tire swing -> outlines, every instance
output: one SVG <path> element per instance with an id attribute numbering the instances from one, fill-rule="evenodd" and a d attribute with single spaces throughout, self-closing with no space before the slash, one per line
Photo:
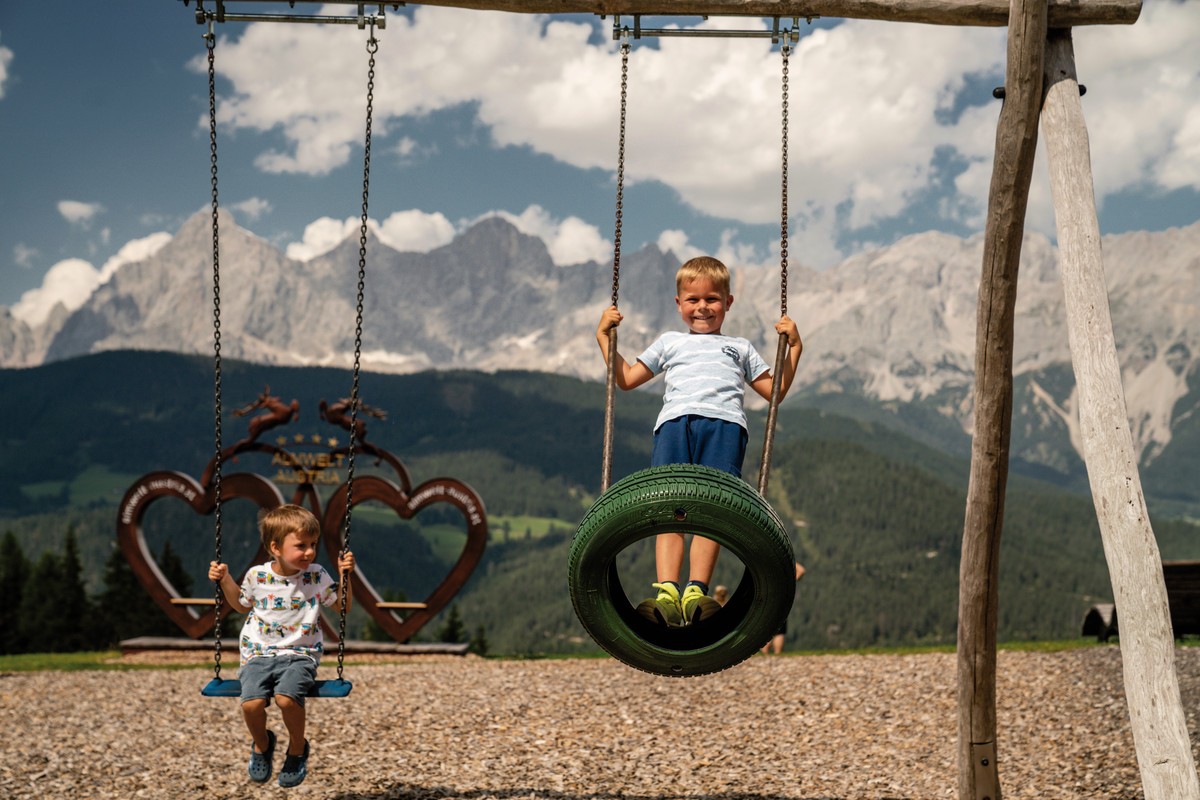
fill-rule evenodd
<path id="1" fill-rule="evenodd" d="M 581 521 L 570 548 L 568 582 L 575 613 L 587 632 L 604 650 L 627 665 L 662 676 L 683 677 L 713 673 L 740 663 L 758 651 L 785 622 L 795 595 L 794 558 L 790 539 L 780 519 L 765 499 L 787 344 L 786 333 L 779 339 L 757 491 L 732 474 L 704 466 L 680 464 L 648 468 L 625 477 L 610 488 L 616 380 L 617 328 L 610 330 L 601 488 L 602 495 Z M 630 544 L 661 533 L 696 534 L 715 541 L 741 561 L 745 571 L 725 607 L 708 618 L 683 627 L 663 627 L 640 616 L 628 599 L 617 570 L 616 556 Z M 627 29 L 621 39 L 622 71 L 612 305 L 618 301 L 629 44 Z M 783 42 L 782 122 L 781 316 L 787 313 L 787 107 L 788 59 L 794 34 L 788 31 Z"/>
<path id="2" fill-rule="evenodd" d="M 225 20 L 198 7 L 196 21 L 209 23 L 208 33 L 204 36 L 207 46 L 210 138 L 213 269 L 214 434 L 213 486 L 214 504 L 214 561 L 222 561 L 222 467 L 224 456 L 222 441 L 222 368 L 221 349 L 217 130 L 215 80 L 215 35 L 212 22 Z M 351 527 L 358 414 L 362 404 L 359 400 L 368 217 L 368 206 L 375 56 L 379 44 L 375 36 L 376 16 L 363 20 L 371 26 L 367 43 L 368 67 L 364 164 L 351 398 L 351 420 L 347 453 L 346 505 L 342 534 L 342 553 L 349 550 Z M 316 681 L 307 696 L 326 698 L 345 698 L 352 692 L 352 684 L 344 675 L 346 624 L 348 608 L 345 576 L 340 575 L 337 679 Z M 220 636 L 224 598 L 219 582 L 214 588 L 214 676 L 200 691 L 206 697 L 239 697 L 241 692 L 240 679 L 222 679 L 222 644 Z"/>

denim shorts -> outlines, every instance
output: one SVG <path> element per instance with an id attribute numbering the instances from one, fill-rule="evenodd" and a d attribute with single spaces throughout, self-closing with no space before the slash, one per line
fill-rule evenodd
<path id="1" fill-rule="evenodd" d="M 239 674 L 241 689 L 240 702 L 256 699 L 265 699 L 269 702 L 274 695 L 288 696 L 302 706 L 308 693 L 316 682 L 317 664 L 310 657 L 293 654 L 282 654 L 275 656 L 261 656 L 253 658 L 240 667 Z"/>
<path id="2" fill-rule="evenodd" d="M 737 423 L 696 415 L 685 415 L 663 423 L 655 433 L 651 462 L 651 466 L 661 466 L 671 464 L 695 464 L 707 466 L 732 474 L 740 478 L 748 439 L 747 430 Z"/>

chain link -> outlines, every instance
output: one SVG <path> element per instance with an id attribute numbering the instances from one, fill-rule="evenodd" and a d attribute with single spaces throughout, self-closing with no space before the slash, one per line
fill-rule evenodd
<path id="1" fill-rule="evenodd" d="M 207 52 L 210 135 L 210 165 L 213 257 L 212 261 L 214 384 L 214 441 L 213 482 L 215 542 L 214 557 L 217 563 L 222 563 L 222 376 L 219 246 L 217 126 L 215 80 L 215 33 L 211 32 L 205 36 Z M 220 680 L 222 654 L 221 637 L 223 594 L 220 582 L 216 582 L 214 590 L 215 609 L 214 616 L 214 678 Z"/>
<path id="2" fill-rule="evenodd" d="M 369 213 L 369 185 L 373 108 L 373 94 L 378 43 L 372 25 L 372 32 L 367 44 L 367 51 L 369 55 L 364 150 L 364 162 L 358 262 L 355 330 L 351 396 L 351 417 L 347 464 L 346 503 L 343 530 L 341 555 L 350 550 L 350 539 L 352 523 L 353 492 L 360 400 L 360 380 L 365 288 L 365 279 Z M 348 602 L 345 581 L 339 590 L 340 611 L 337 668 L 338 681 L 343 679 Z"/>
<path id="3" fill-rule="evenodd" d="M 788 110 L 789 57 L 791 52 L 790 30 L 782 44 L 782 83 L 781 106 L 782 128 L 781 211 L 781 236 L 780 245 L 781 265 L 780 288 L 781 317 L 787 315 L 788 270 Z M 766 498 L 779 405 L 782 392 L 782 376 L 787 356 L 788 343 L 786 334 L 780 334 L 777 347 L 770 399 L 765 427 L 764 441 L 759 469 L 758 492 Z"/>
<path id="4" fill-rule="evenodd" d="M 788 151 L 789 129 L 788 113 L 789 105 L 789 59 L 791 51 L 790 39 L 785 39 L 782 48 L 782 159 L 781 182 L 781 248 L 780 252 L 781 264 L 781 316 L 787 316 L 788 279 L 788 235 L 789 231 L 788 194 Z"/>
<path id="5" fill-rule="evenodd" d="M 614 252 L 611 301 L 613 306 L 618 305 L 622 226 L 623 216 L 623 190 L 626 135 L 628 68 L 630 45 L 626 35 L 622 40 L 621 49 L 622 60 L 621 75 L 619 142 L 617 172 L 616 178 L 617 183 L 614 242 Z"/>
<path id="6" fill-rule="evenodd" d="M 620 114 L 613 266 L 611 297 L 611 305 L 615 307 L 618 303 L 619 291 L 622 219 L 623 215 L 623 193 L 626 132 L 628 73 L 630 46 L 627 32 L 622 33 L 621 54 L 622 58 L 621 69 Z M 600 489 L 602 493 L 607 491 L 611 480 L 615 417 L 617 330 L 614 326 L 608 332 L 606 391 Z"/>

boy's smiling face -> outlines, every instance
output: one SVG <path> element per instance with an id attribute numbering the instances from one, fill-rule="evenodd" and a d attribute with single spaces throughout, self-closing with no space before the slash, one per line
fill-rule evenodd
<path id="1" fill-rule="evenodd" d="M 719 334 L 727 311 L 733 301 L 733 296 L 727 294 L 710 279 L 701 277 L 683 283 L 675 300 L 683 321 L 692 334 Z"/>
<path id="2" fill-rule="evenodd" d="M 308 569 L 316 558 L 319 535 L 306 534 L 300 531 L 288 533 L 280 544 L 271 543 L 268 548 L 275 559 L 275 566 L 278 573 L 285 576 L 289 576 Z"/>

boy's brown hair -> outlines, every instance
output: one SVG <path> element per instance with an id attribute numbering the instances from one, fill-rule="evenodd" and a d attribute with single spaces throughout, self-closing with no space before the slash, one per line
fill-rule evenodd
<path id="1" fill-rule="evenodd" d="M 727 297 L 730 292 L 730 274 L 727 267 L 718 259 L 707 256 L 699 256 L 689 260 L 682 265 L 677 272 L 676 279 L 676 286 L 677 294 L 681 294 L 684 284 L 700 278 L 708 279 Z"/>
<path id="2" fill-rule="evenodd" d="M 279 548 L 288 534 L 297 533 L 320 536 L 320 523 L 312 512 L 301 506 L 293 504 L 285 504 L 260 514 L 259 521 L 259 528 L 262 545 L 270 551 L 272 543 Z"/>

